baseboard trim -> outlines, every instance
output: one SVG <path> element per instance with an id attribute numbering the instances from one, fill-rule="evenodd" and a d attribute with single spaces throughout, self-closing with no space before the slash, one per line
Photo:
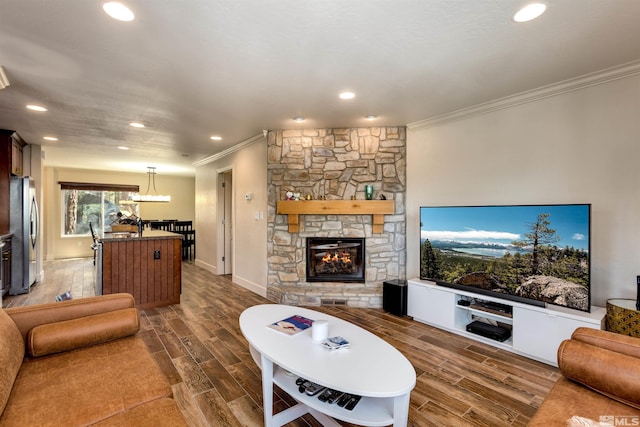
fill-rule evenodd
<path id="1" fill-rule="evenodd" d="M 242 277 L 232 274 L 232 279 L 233 283 L 238 285 L 244 288 L 261 296 L 266 298 L 267 291 L 266 286 L 255 283 L 249 280 L 243 279 Z M 212 265 L 196 259 L 195 262 L 196 265 L 212 273 L 218 275 L 216 266 Z"/>
<path id="2" fill-rule="evenodd" d="M 194 262 L 197 266 L 202 268 L 212 273 L 217 275 L 217 270 L 216 266 L 206 263 L 198 259 L 197 258 Z"/>
<path id="3" fill-rule="evenodd" d="M 232 281 L 236 284 L 261 296 L 266 298 L 267 291 L 266 286 L 258 284 L 248 280 L 246 280 L 236 275 L 232 275 Z"/>

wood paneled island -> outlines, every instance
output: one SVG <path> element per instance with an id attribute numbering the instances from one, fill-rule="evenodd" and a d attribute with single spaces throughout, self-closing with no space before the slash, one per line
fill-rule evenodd
<path id="1" fill-rule="evenodd" d="M 137 308 L 144 309 L 180 303 L 182 256 L 182 235 L 174 233 L 156 230 L 145 230 L 141 236 L 134 232 L 106 233 L 99 239 L 97 271 L 96 278 L 96 294 L 110 294 L 124 292 L 133 294 Z"/>

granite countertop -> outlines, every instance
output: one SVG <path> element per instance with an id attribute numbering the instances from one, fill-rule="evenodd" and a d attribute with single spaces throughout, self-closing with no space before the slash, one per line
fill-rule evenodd
<path id="1" fill-rule="evenodd" d="M 181 234 L 158 230 L 149 230 L 145 229 L 141 238 L 137 232 L 104 232 L 99 241 L 104 242 L 130 240 L 149 240 L 172 239 L 184 239 Z"/>
<path id="2" fill-rule="evenodd" d="M 13 234 L 11 233 L 7 234 L 0 235 L 0 241 L 6 240 L 12 238 L 13 236 Z"/>

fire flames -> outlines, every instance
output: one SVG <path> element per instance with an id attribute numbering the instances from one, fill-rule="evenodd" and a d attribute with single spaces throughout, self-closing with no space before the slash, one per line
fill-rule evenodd
<path id="1" fill-rule="evenodd" d="M 323 264 L 324 263 L 338 263 L 351 264 L 351 257 L 349 253 L 347 252 L 343 252 L 341 253 L 335 252 L 332 256 L 331 253 L 327 253 L 322 259 Z"/>
<path id="2" fill-rule="evenodd" d="M 320 274 L 351 274 L 353 269 L 353 265 L 350 253 L 345 251 L 337 251 L 332 253 L 328 252 L 321 258 L 321 262 L 316 267 L 316 272 Z"/>

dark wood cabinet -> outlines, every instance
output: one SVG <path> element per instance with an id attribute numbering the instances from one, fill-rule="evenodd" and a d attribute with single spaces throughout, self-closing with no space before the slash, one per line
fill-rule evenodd
<path id="1" fill-rule="evenodd" d="M 110 294 L 124 292 L 132 294 L 137 308 L 143 309 L 180 303 L 181 283 L 182 235 L 159 231 L 145 231 L 142 238 L 138 237 L 137 233 L 131 233 L 130 237 L 101 238 L 102 256 L 100 260 L 103 276 L 96 279 L 101 282 L 101 294 Z"/>
<path id="2" fill-rule="evenodd" d="M 12 140 L 11 135 L 15 132 L 4 130 L 0 130 L 0 235 L 9 233 L 9 221 L 10 209 L 9 204 L 10 184 L 12 153 Z"/>
<path id="3" fill-rule="evenodd" d="M 16 137 L 18 135 L 14 133 L 14 136 L 11 141 L 11 173 L 14 175 L 22 176 L 24 172 L 23 171 L 23 148 L 25 144 L 21 139 Z"/>
<path id="4" fill-rule="evenodd" d="M 9 219 L 10 208 L 9 203 L 10 192 L 9 188 L 11 175 L 23 175 L 23 148 L 26 144 L 22 138 L 13 130 L 0 129 L 0 235 L 9 233 L 10 228 Z"/>

